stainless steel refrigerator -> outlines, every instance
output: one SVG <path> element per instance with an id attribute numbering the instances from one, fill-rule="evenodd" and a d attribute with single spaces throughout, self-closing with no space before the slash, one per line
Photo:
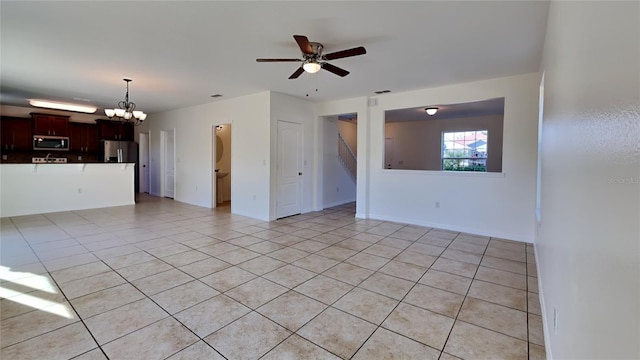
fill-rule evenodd
<path id="1" fill-rule="evenodd" d="M 131 141 L 101 140 L 99 148 L 99 156 L 98 160 L 101 162 L 110 163 L 135 163 L 134 174 L 135 193 L 139 192 L 139 176 L 138 143 Z"/>

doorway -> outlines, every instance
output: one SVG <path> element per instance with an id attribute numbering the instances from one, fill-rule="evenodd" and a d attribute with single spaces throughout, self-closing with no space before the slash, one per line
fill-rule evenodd
<path id="1" fill-rule="evenodd" d="M 161 131 L 162 162 L 163 178 L 164 180 L 162 188 L 162 196 L 173 199 L 175 195 L 175 129 L 169 131 L 165 130 Z"/>
<path id="2" fill-rule="evenodd" d="M 278 120 L 277 125 L 277 190 L 276 217 L 279 218 L 300 214 L 302 210 L 302 191 L 303 179 L 302 175 L 303 163 L 302 128 L 301 124 L 287 122 Z"/>
<path id="3" fill-rule="evenodd" d="M 328 208 L 354 202 L 356 201 L 357 187 L 357 114 L 353 113 L 321 117 L 322 154 L 321 199 L 321 208 Z"/>
<path id="4" fill-rule="evenodd" d="M 232 128 L 230 123 L 213 126 L 212 134 L 213 152 L 212 156 L 213 162 L 212 167 L 214 170 L 212 180 L 212 208 L 219 207 L 226 207 L 230 208 L 232 196 L 231 183 L 231 173 L 232 169 L 231 156 L 231 151 L 232 147 L 231 140 L 231 132 Z"/>

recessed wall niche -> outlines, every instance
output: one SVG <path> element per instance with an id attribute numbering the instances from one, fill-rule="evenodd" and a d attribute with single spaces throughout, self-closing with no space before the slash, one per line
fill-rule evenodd
<path id="1" fill-rule="evenodd" d="M 385 111 L 384 140 L 384 161 L 381 165 L 385 169 L 412 170 L 502 172 L 503 123 L 504 115 L 504 97 L 479 101 L 453 104 L 428 104 L 418 107 Z M 425 109 L 434 107 L 438 108 L 436 115 L 428 115 Z"/>

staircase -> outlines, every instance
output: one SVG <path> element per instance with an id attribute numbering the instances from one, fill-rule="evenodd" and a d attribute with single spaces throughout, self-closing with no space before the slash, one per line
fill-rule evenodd
<path id="1" fill-rule="evenodd" d="M 357 159 L 355 155 L 340 133 L 338 133 L 338 156 L 341 162 L 345 167 L 348 171 L 354 180 L 355 181 L 357 177 Z"/>

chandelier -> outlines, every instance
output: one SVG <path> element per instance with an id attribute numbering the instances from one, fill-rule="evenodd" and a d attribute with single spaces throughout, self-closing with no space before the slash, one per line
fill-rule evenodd
<path id="1" fill-rule="evenodd" d="M 125 100 L 118 103 L 118 108 L 108 109 L 104 109 L 105 114 L 108 118 L 112 119 L 114 116 L 118 118 L 118 121 L 137 126 L 142 124 L 146 118 L 147 114 L 139 110 L 135 110 L 136 104 L 129 101 L 129 83 L 133 80 L 125 78 L 126 79 L 122 79 L 126 82 L 126 91 Z"/>

